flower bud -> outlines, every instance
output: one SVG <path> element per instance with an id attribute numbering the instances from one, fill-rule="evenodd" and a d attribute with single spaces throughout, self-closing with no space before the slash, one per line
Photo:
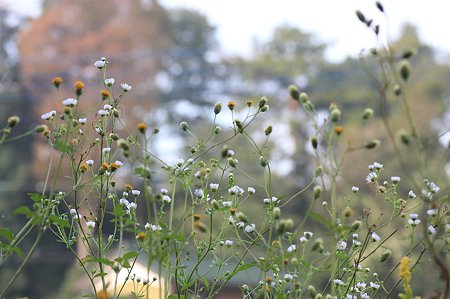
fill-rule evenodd
<path id="1" fill-rule="evenodd" d="M 315 110 L 314 106 L 312 102 L 308 100 L 309 101 L 306 101 L 302 104 L 304 104 L 304 108 L 306 111 L 311 113 L 315 111 Z"/>
<path id="2" fill-rule="evenodd" d="M 184 121 L 180 123 L 180 127 L 183 131 L 187 131 L 189 128 L 189 126 L 187 122 Z"/>
<path id="3" fill-rule="evenodd" d="M 147 128 L 147 124 L 143 122 L 141 122 L 137 124 L 137 128 L 141 134 L 144 134 Z"/>
<path id="4" fill-rule="evenodd" d="M 323 174 L 323 167 L 320 165 L 316 167 L 315 172 L 315 176 L 319 176 Z"/>
<path id="5" fill-rule="evenodd" d="M 234 168 L 237 166 L 238 160 L 231 158 L 233 157 L 228 157 L 227 162 L 228 160 L 229 165 Z"/>
<path id="6" fill-rule="evenodd" d="M 392 252 L 388 249 L 387 249 L 384 251 L 383 252 L 380 258 L 380 262 L 383 262 L 387 260 L 392 254 Z"/>
<path id="7" fill-rule="evenodd" d="M 417 49 L 409 49 L 405 51 L 404 51 L 401 56 L 403 59 L 407 59 L 411 58 L 417 54 Z"/>
<path id="8" fill-rule="evenodd" d="M 264 156 L 260 156 L 259 160 L 260 164 L 262 167 L 266 167 L 268 165 L 268 161 L 267 160 Z"/>
<path id="9" fill-rule="evenodd" d="M 214 112 L 216 115 L 219 114 L 222 108 L 222 106 L 221 102 L 217 102 L 214 107 Z"/>
<path id="10" fill-rule="evenodd" d="M 404 130 L 399 130 L 397 133 L 397 135 L 400 141 L 406 146 L 408 146 L 410 143 L 410 137 L 408 133 Z"/>
<path id="11" fill-rule="evenodd" d="M 369 108 L 367 108 L 363 111 L 362 118 L 363 120 L 367 120 L 372 117 L 374 113 L 373 109 Z"/>
<path id="12" fill-rule="evenodd" d="M 118 147 L 119 147 L 126 151 L 129 150 L 129 146 L 128 142 L 124 139 L 120 138 L 122 139 L 117 140 L 117 143 Z"/>
<path id="13" fill-rule="evenodd" d="M 236 216 L 239 220 L 245 222 L 243 223 L 248 223 L 248 217 L 243 213 L 242 212 L 238 212 L 236 215 Z"/>
<path id="14" fill-rule="evenodd" d="M 309 98 L 307 94 L 303 92 L 301 93 L 299 98 L 302 103 L 305 103 L 309 101 Z"/>
<path id="15" fill-rule="evenodd" d="M 351 226 L 351 230 L 352 232 L 357 231 L 358 231 L 361 226 L 362 222 L 361 224 L 361 221 L 357 220 L 358 221 L 353 222 Z"/>
<path id="16" fill-rule="evenodd" d="M 20 118 L 18 116 L 14 115 L 15 116 L 10 116 L 7 120 L 7 126 L 10 128 L 14 127 L 16 125 L 20 122 Z"/>
<path id="17" fill-rule="evenodd" d="M 233 101 L 228 101 L 227 106 L 231 111 L 233 111 L 236 105 L 237 104 Z"/>
<path id="18" fill-rule="evenodd" d="M 45 125 L 39 125 L 35 127 L 34 132 L 39 134 L 44 133 L 47 129 L 48 131 L 48 127 Z"/>
<path id="19" fill-rule="evenodd" d="M 262 108 L 267 104 L 268 100 L 266 97 L 262 97 L 260 100 L 259 104 L 259 108 Z"/>
<path id="20" fill-rule="evenodd" d="M 344 210 L 343 213 L 344 217 L 348 218 L 352 216 L 353 215 L 353 211 L 351 207 L 347 206 Z"/>
<path id="21" fill-rule="evenodd" d="M 115 141 L 119 140 L 119 136 L 115 133 L 110 133 L 109 136 L 109 138 Z"/>
<path id="22" fill-rule="evenodd" d="M 313 190 L 314 198 L 315 200 L 319 198 L 321 194 L 322 191 L 322 187 L 318 185 L 314 187 L 314 192 Z"/>
<path id="23" fill-rule="evenodd" d="M 315 297 L 317 293 L 315 287 L 313 285 L 309 285 L 307 288 L 309 294 L 311 298 L 315 298 Z"/>
<path id="24" fill-rule="evenodd" d="M 76 95 L 79 96 L 81 95 L 84 87 L 85 86 L 83 82 L 79 80 L 75 82 L 74 86 Z"/>
<path id="25" fill-rule="evenodd" d="M 211 203 L 214 209 L 219 209 L 219 202 L 218 204 L 217 199 L 216 201 L 215 199 L 211 201 Z"/>
<path id="26" fill-rule="evenodd" d="M 336 126 L 334 130 L 336 134 L 336 135 L 340 136 L 343 132 L 344 131 L 344 127 L 342 126 Z"/>
<path id="27" fill-rule="evenodd" d="M 311 138 L 311 144 L 313 148 L 313 149 L 317 149 L 318 145 L 317 135 L 316 137 L 314 134 Z"/>
<path id="28" fill-rule="evenodd" d="M 373 149 L 379 146 L 381 143 L 378 139 L 374 139 L 372 140 L 371 140 L 367 142 L 363 145 L 365 147 L 363 148 L 369 149 Z"/>
<path id="29" fill-rule="evenodd" d="M 241 133 L 245 130 L 244 129 L 241 121 L 237 120 L 234 121 L 234 122 L 237 128 L 238 128 L 238 132 Z"/>
<path id="30" fill-rule="evenodd" d="M 365 17 L 361 11 L 357 10 L 356 11 L 356 15 L 361 22 L 365 24 L 367 24 L 367 21 Z"/>
<path id="31" fill-rule="evenodd" d="M 57 88 L 59 88 L 60 85 L 63 81 L 61 77 L 54 77 L 52 80 L 52 84 Z"/>
<path id="32" fill-rule="evenodd" d="M 397 96 L 401 95 L 402 93 L 400 85 L 396 84 L 395 84 L 393 88 L 394 94 Z"/>
<path id="33" fill-rule="evenodd" d="M 337 123 L 341 116 L 341 112 L 339 108 L 333 108 L 331 111 L 330 115 L 332 122 Z"/>
<path id="34" fill-rule="evenodd" d="M 384 12 L 384 8 L 382 4 L 378 1 L 376 1 L 376 6 L 380 12 Z"/>
<path id="35" fill-rule="evenodd" d="M 290 96 L 291 96 L 291 98 L 297 101 L 301 100 L 300 99 L 299 95 L 300 96 L 297 86 L 293 85 L 290 85 L 288 88 Z"/>
<path id="36" fill-rule="evenodd" d="M 273 129 L 271 125 L 269 125 L 265 130 L 265 135 L 268 136 L 271 134 Z"/>
<path id="37" fill-rule="evenodd" d="M 399 71 L 401 78 L 405 81 L 407 81 L 410 75 L 410 65 L 408 61 L 406 60 L 402 60 L 399 65 Z"/>
<path id="38" fill-rule="evenodd" d="M 222 129 L 218 126 L 217 125 L 214 129 L 214 134 L 216 134 L 216 135 L 220 133 Z"/>
<path id="39" fill-rule="evenodd" d="M 272 211 L 274 219 L 276 220 L 280 219 L 281 213 L 281 209 L 278 207 L 274 207 Z"/>
<path id="40" fill-rule="evenodd" d="M 269 110 L 269 105 L 263 105 L 265 106 L 261 107 L 260 111 L 263 112 L 265 112 Z"/>

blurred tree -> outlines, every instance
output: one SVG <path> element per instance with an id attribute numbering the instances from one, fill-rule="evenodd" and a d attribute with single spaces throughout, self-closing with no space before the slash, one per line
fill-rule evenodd
<path id="1" fill-rule="evenodd" d="M 175 9 L 169 11 L 169 16 L 172 24 L 171 29 L 172 45 L 163 59 L 163 67 L 160 76 L 165 76 L 170 84 L 167 88 L 161 90 L 162 95 L 161 98 L 163 102 L 172 101 L 189 100 L 198 104 L 202 104 L 206 102 L 211 102 L 206 98 L 209 88 L 209 83 L 214 73 L 214 61 L 210 58 L 215 47 L 215 28 L 211 26 L 207 18 L 203 15 L 194 11 L 183 9 Z"/>

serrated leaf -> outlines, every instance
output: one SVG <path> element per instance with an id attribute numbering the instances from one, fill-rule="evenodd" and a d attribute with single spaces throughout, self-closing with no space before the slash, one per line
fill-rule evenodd
<path id="1" fill-rule="evenodd" d="M 13 215 L 24 215 L 28 218 L 30 218 L 32 217 L 34 213 L 26 206 L 21 206 L 14 210 Z"/>

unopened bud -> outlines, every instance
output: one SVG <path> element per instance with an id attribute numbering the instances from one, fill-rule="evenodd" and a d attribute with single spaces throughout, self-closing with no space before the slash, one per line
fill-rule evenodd
<path id="1" fill-rule="evenodd" d="M 362 222 L 361 224 L 361 221 L 357 220 L 358 221 L 353 222 L 351 227 L 351 231 L 354 232 L 354 231 L 358 231 L 361 226 Z"/>
<path id="2" fill-rule="evenodd" d="M 111 139 L 115 141 L 119 140 L 119 136 L 115 133 L 110 133 L 109 136 Z"/>
<path id="3" fill-rule="evenodd" d="M 7 120 L 7 126 L 11 128 L 18 124 L 20 122 L 20 118 L 18 116 L 14 115 L 15 116 L 10 116 Z"/>
<path id="4" fill-rule="evenodd" d="M 405 51 L 404 51 L 401 56 L 403 59 L 407 59 L 411 58 L 417 54 L 417 49 L 409 49 Z"/>
<path id="5" fill-rule="evenodd" d="M 180 127 L 183 131 L 187 131 L 189 128 L 189 126 L 187 122 L 184 121 L 180 123 Z"/>
<path id="6" fill-rule="evenodd" d="M 264 156 L 260 156 L 259 160 L 260 164 L 262 167 L 266 167 L 268 165 L 268 161 L 267 160 Z"/>
<path id="7" fill-rule="evenodd" d="M 402 93 L 400 85 L 396 84 L 395 84 L 393 88 L 394 94 L 397 96 L 401 95 Z"/>
<path id="8" fill-rule="evenodd" d="M 319 198 L 322 192 L 322 187 L 317 185 L 317 186 L 314 187 L 314 198 L 315 200 Z"/>
<path id="9" fill-rule="evenodd" d="M 408 61 L 406 60 L 402 60 L 399 65 L 399 71 L 401 78 L 405 81 L 407 81 L 410 75 L 410 65 Z"/>
<path id="10" fill-rule="evenodd" d="M 278 207 L 274 207 L 272 212 L 273 214 L 274 219 L 276 220 L 280 219 L 281 213 L 281 209 Z"/>
<path id="11" fill-rule="evenodd" d="M 39 125 L 35 127 L 34 132 L 39 134 L 44 133 L 47 129 L 48 131 L 48 127 L 45 125 Z"/>
<path id="12" fill-rule="evenodd" d="M 336 108 L 332 109 L 332 110 L 330 114 L 332 122 L 336 123 L 340 118 L 341 117 L 341 113 L 340 109 Z"/>
<path id="13" fill-rule="evenodd" d="M 323 168 L 320 164 L 317 168 L 316 166 L 315 172 L 315 176 L 319 176 L 323 174 Z"/>
<path id="14" fill-rule="evenodd" d="M 265 135 L 268 136 L 271 134 L 273 129 L 271 125 L 269 125 L 265 130 Z"/>
<path id="15" fill-rule="evenodd" d="M 364 120 L 366 120 L 372 117 L 374 113 L 373 109 L 369 108 L 367 108 L 363 111 L 362 118 Z"/>
<path id="16" fill-rule="evenodd" d="M 397 135 L 400 141 L 406 146 L 408 146 L 410 143 L 410 137 L 408 133 L 404 130 L 399 130 L 397 133 Z"/>
<path id="17" fill-rule="evenodd" d="M 376 6 L 380 12 L 384 12 L 384 8 L 382 4 L 378 1 L 376 1 Z"/>
<path id="18" fill-rule="evenodd" d="M 128 142 L 124 139 L 121 139 L 117 140 L 117 143 L 118 147 L 119 147 L 126 151 L 129 150 L 129 146 Z"/>
<path id="19" fill-rule="evenodd" d="M 288 87 L 289 93 L 292 99 L 299 101 L 300 100 L 300 96 L 297 86 L 293 85 L 291 85 Z"/>
<path id="20" fill-rule="evenodd" d="M 309 98 L 307 94 L 303 92 L 299 95 L 301 96 L 299 97 L 301 102 L 304 103 L 308 102 L 309 100 Z"/>
<path id="21" fill-rule="evenodd" d="M 374 139 L 369 141 L 364 144 L 364 148 L 369 149 L 373 149 L 379 146 L 381 143 L 378 139 Z"/>
<path id="22" fill-rule="evenodd" d="M 217 199 L 216 201 L 215 199 L 211 201 L 211 203 L 214 209 L 219 209 L 219 202 L 218 204 Z"/>
<path id="23" fill-rule="evenodd" d="M 309 285 L 307 288 L 308 291 L 311 298 L 315 298 L 315 297 L 317 293 L 315 287 L 313 285 Z"/>
<path id="24" fill-rule="evenodd" d="M 260 100 L 259 104 L 259 108 L 262 108 L 267 104 L 268 100 L 266 97 L 262 97 Z"/>
<path id="25" fill-rule="evenodd" d="M 380 262 L 383 262 L 387 260 L 392 254 L 392 252 L 388 249 L 387 249 L 384 251 L 383 252 L 380 258 Z"/>
<path id="26" fill-rule="evenodd" d="M 317 135 L 316 137 L 314 134 L 311 138 L 311 144 L 313 148 L 313 149 L 317 149 L 318 145 Z"/>
<path id="27" fill-rule="evenodd" d="M 245 222 L 243 223 L 248 223 L 248 217 L 243 213 L 242 212 L 238 212 L 236 215 L 236 216 L 239 220 Z"/>
<path id="28" fill-rule="evenodd" d="M 357 10 L 356 13 L 356 15 L 361 22 L 365 24 L 367 23 L 367 21 L 365 17 L 361 11 Z"/>
<path id="29" fill-rule="evenodd" d="M 311 113 L 315 111 L 314 105 L 311 101 L 307 100 L 309 101 L 306 101 L 302 104 L 304 104 L 304 107 L 307 112 L 311 112 Z"/>
<path id="30" fill-rule="evenodd" d="M 237 128 L 239 133 L 242 133 L 244 130 L 243 126 L 241 121 L 237 120 L 234 121 L 234 122 Z"/>
<path id="31" fill-rule="evenodd" d="M 221 102 L 217 102 L 214 107 L 214 112 L 216 115 L 219 114 L 222 108 L 222 106 Z"/>
<path id="32" fill-rule="evenodd" d="M 260 111 L 263 112 L 265 112 L 269 110 L 269 105 L 263 105 L 265 106 L 261 107 Z"/>

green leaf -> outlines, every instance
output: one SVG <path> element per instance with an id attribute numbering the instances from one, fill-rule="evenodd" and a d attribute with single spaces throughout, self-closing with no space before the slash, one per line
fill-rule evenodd
<path id="1" fill-rule="evenodd" d="M 329 222 L 326 218 L 319 214 L 314 212 L 310 212 L 310 217 L 314 220 L 325 225 L 325 226 L 329 227 Z"/>
<path id="2" fill-rule="evenodd" d="M 62 219 L 56 215 L 49 215 L 49 219 L 51 223 L 61 227 L 70 227 L 69 223 L 67 219 Z"/>
<path id="3" fill-rule="evenodd" d="M 255 262 L 251 263 L 246 263 L 238 267 L 231 275 L 233 276 L 238 273 L 242 271 L 244 271 L 250 268 L 257 266 L 257 263 Z"/>
<path id="4" fill-rule="evenodd" d="M 122 258 L 125 260 L 127 260 L 135 257 L 138 256 L 138 253 L 134 251 L 130 251 L 132 252 L 128 252 L 124 254 Z"/>
<path id="5" fill-rule="evenodd" d="M 10 229 L 6 228 L 0 228 L 0 236 L 1 236 L 8 240 L 8 241 L 12 241 L 14 237 L 14 235 Z"/>
<path id="6" fill-rule="evenodd" d="M 28 218 L 32 218 L 34 214 L 27 206 L 20 206 L 20 207 L 14 210 L 13 215 L 24 215 Z"/>
<path id="7" fill-rule="evenodd" d="M 54 144 L 54 148 L 59 151 L 63 153 L 74 153 L 75 151 L 75 150 L 74 146 L 65 144 L 64 143 L 62 140 L 56 140 Z"/>
<path id="8" fill-rule="evenodd" d="M 29 196 L 31 200 L 35 202 L 40 202 L 43 198 L 44 200 L 45 196 L 39 193 L 28 193 L 27 195 Z"/>

